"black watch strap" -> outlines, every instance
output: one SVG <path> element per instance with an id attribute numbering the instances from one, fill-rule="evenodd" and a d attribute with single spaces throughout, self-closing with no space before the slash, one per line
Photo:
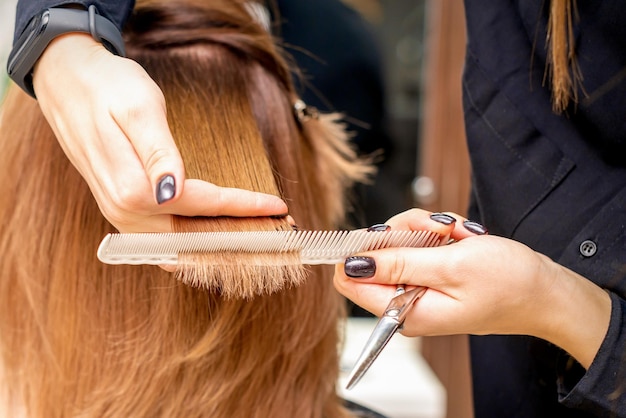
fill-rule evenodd
<path id="1" fill-rule="evenodd" d="M 35 97 L 32 81 L 32 71 L 35 64 L 51 41 L 58 36 L 68 33 L 78 32 L 91 34 L 94 39 L 101 43 L 111 52 L 117 55 L 124 56 L 125 52 L 123 39 L 117 27 L 110 21 L 104 17 L 97 14 L 95 6 L 90 6 L 88 10 L 83 10 L 60 8 L 49 8 L 33 18 L 20 36 L 9 56 L 7 67 L 8 74 L 14 82 L 30 95 Z"/>

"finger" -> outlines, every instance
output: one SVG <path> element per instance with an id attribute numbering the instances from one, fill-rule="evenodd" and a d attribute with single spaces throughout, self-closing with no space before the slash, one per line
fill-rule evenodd
<path id="1" fill-rule="evenodd" d="M 195 179 L 188 179 L 185 183 L 185 191 L 177 201 L 168 206 L 167 210 L 183 216 L 235 216 L 239 217 L 258 216 L 285 216 L 288 212 L 288 208 L 285 202 L 277 196 L 240 189 L 220 187 L 207 182 Z M 199 202 L 205 203 L 199 206 Z"/>
<path id="2" fill-rule="evenodd" d="M 378 313 L 380 309 L 384 308 L 384 302 L 390 300 L 398 284 L 428 286 L 431 282 L 423 279 L 425 274 L 429 274 L 428 269 L 424 272 L 424 267 L 420 261 L 424 257 L 429 258 L 432 253 L 426 250 L 437 250 L 438 248 L 411 249 L 407 248 L 395 248 L 367 252 L 347 258 L 344 264 L 336 267 L 334 281 L 338 291 L 359 305 L 374 313 Z M 424 250 L 424 255 L 420 254 Z"/>
<path id="3" fill-rule="evenodd" d="M 111 113 L 113 118 L 132 144 L 135 151 L 145 170 L 154 191 L 154 198 L 158 204 L 175 201 L 182 194 L 185 177 L 184 166 L 182 159 L 171 133 L 167 121 L 165 101 L 159 87 L 145 74 L 139 74 L 145 82 L 142 89 L 134 89 L 132 99 L 121 101 L 125 104 L 123 109 L 112 109 Z"/>
<path id="4" fill-rule="evenodd" d="M 435 232 L 442 236 L 442 242 L 446 243 L 455 227 L 456 218 L 448 214 L 440 213 L 434 213 L 420 209 L 414 208 L 397 215 L 389 219 L 387 223 L 393 230 L 426 230 Z"/>
<path id="5" fill-rule="evenodd" d="M 430 287 L 439 283 L 430 278 L 437 277 L 440 266 L 445 265 L 445 255 L 441 247 L 429 247 L 427 248 L 387 248 L 358 254 L 347 258 L 344 264 L 344 272 L 347 277 L 353 280 L 365 282 L 374 282 L 379 284 L 395 286 L 399 284 Z"/>
<path id="6" fill-rule="evenodd" d="M 287 221 L 291 226 L 293 230 L 298 230 L 299 228 L 295 221 L 295 220 L 291 215 L 287 215 L 286 218 Z"/>
<path id="7" fill-rule="evenodd" d="M 156 232 L 165 233 L 169 233 L 173 232 L 172 227 L 172 215 L 157 215 L 159 216 L 141 217 L 134 218 L 131 216 L 126 216 L 122 221 L 118 221 L 116 218 L 108 219 L 116 228 L 121 233 L 152 233 Z"/>
<path id="8" fill-rule="evenodd" d="M 159 265 L 160 268 L 167 272 L 172 273 L 176 272 L 176 266 L 170 265 Z"/>
<path id="9" fill-rule="evenodd" d="M 454 229 L 451 234 L 450 238 L 456 241 L 467 238 L 472 236 L 483 235 L 488 234 L 488 229 L 479 223 L 468 219 L 457 214 L 449 212 L 445 213 L 456 218 L 457 220 L 454 225 Z"/>
<path id="10" fill-rule="evenodd" d="M 395 296 L 396 286 L 382 285 L 377 283 L 363 282 L 351 279 L 344 273 L 344 264 L 337 264 L 335 268 L 334 285 L 337 291 L 360 307 L 377 316 L 381 316 L 389 302 Z"/>
<path id="11" fill-rule="evenodd" d="M 143 166 L 127 137 L 115 122 L 110 120 L 97 123 L 97 133 L 96 138 L 89 147 L 84 148 L 84 157 L 78 163 L 87 168 L 83 176 L 87 181 L 104 215 L 109 219 L 113 218 L 119 223 L 124 223 L 127 218 L 147 217 L 159 213 L 159 209 L 155 201 L 152 188 Z"/>
<path id="12" fill-rule="evenodd" d="M 403 334 L 411 336 L 420 335 L 433 335 L 447 328 L 446 319 L 446 313 L 459 309 L 456 295 L 450 293 L 450 289 L 454 289 L 455 285 L 451 282 L 448 287 L 443 285 L 446 276 L 444 271 L 438 269 L 437 261 L 445 251 L 449 251 L 450 247 L 436 247 L 436 248 L 381 250 L 361 255 L 374 259 L 376 267 L 370 276 L 359 278 L 351 277 L 346 274 L 346 265 L 337 265 L 334 278 L 335 287 L 338 291 L 356 304 L 377 316 L 383 315 L 390 301 L 395 295 L 396 284 L 406 284 L 407 291 L 417 285 L 429 288 L 412 309 L 404 325 Z"/>

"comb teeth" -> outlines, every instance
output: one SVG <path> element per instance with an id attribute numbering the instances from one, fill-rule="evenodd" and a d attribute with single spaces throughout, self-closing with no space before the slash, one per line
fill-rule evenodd
<path id="1" fill-rule="evenodd" d="M 107 264 L 129 264 L 176 265 L 178 260 L 178 254 L 191 253 L 240 252 L 245 253 L 278 253 L 299 252 L 302 264 L 332 264 L 341 263 L 346 257 L 359 252 L 391 247 L 426 247 L 440 245 L 441 235 L 429 231 L 369 231 L 363 229 L 351 231 L 258 231 L 212 232 L 154 233 L 108 234 L 100 244 L 97 255 L 100 261 Z"/>

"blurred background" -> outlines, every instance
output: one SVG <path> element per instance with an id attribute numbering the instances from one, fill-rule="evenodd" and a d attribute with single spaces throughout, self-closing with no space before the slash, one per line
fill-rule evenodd
<path id="1" fill-rule="evenodd" d="M 1 99 L 8 84 L 8 80 L 6 74 L 6 62 L 12 43 L 14 23 L 15 11 L 15 5 L 18 0 L 0 0 L 0 80 L 0 97 Z"/>
<path id="2" fill-rule="evenodd" d="M 281 29 L 288 50 L 305 70 L 306 85 L 301 87 L 306 101 L 324 110 L 336 110 L 346 114 L 349 127 L 355 131 L 355 141 L 365 154 L 383 150 L 379 160 L 379 173 L 373 185 L 356 190 L 355 210 L 351 222 L 356 228 L 380 223 L 397 213 L 415 206 L 434 211 L 444 210 L 465 213 L 469 194 L 469 166 L 463 130 L 460 81 L 463 63 L 465 36 L 462 0 L 320 0 L 309 2 L 301 0 L 277 0 L 284 22 Z M 432 400 L 445 403 L 432 415 L 401 415 L 408 417 L 437 417 L 472 418 L 467 336 L 416 338 L 413 344 L 404 341 L 404 346 L 418 353 L 436 377 L 435 387 L 440 384 L 445 388 L 445 398 Z M 16 0 L 0 0 L 0 100 L 7 88 L 6 62 L 12 42 Z M 336 21 L 331 18 L 340 1 L 343 7 Z M 386 382 L 379 382 L 380 387 L 385 388 Z"/>

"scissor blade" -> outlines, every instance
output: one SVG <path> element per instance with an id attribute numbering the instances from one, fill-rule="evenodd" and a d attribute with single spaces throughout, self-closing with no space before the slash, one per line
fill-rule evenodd
<path id="1" fill-rule="evenodd" d="M 346 388 L 350 390 L 358 383 L 377 358 L 397 330 L 400 324 L 397 319 L 383 316 L 379 320 L 364 347 L 350 374 Z"/>

